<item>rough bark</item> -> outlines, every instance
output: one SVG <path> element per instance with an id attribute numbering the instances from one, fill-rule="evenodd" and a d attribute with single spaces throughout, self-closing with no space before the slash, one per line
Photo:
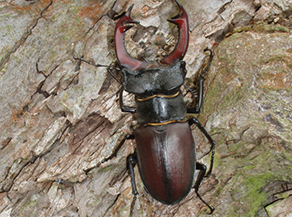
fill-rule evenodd
<path id="1" fill-rule="evenodd" d="M 109 75 L 106 67 L 94 67 L 73 58 L 80 57 L 97 64 L 117 66 L 113 44 L 113 37 L 115 24 L 114 15 L 123 13 L 131 4 L 135 3 L 131 16 L 141 23 L 127 32 L 125 42 L 128 52 L 135 58 L 144 58 L 148 61 L 159 59 L 174 48 L 177 40 L 177 28 L 165 20 L 177 14 L 176 4 L 171 0 L 151 1 L 77 0 L 58 1 L 40 0 L 29 1 L 19 0 L 1 0 L 0 5 L 0 26 L 1 30 L 0 53 L 0 118 L 1 122 L 0 145 L 0 187 L 0 216 L 128 216 L 132 200 L 131 185 L 126 166 L 126 157 L 134 150 L 135 142 L 127 141 L 114 158 L 107 160 L 122 139 L 134 130 L 136 123 L 134 115 L 121 112 L 118 103 L 118 91 L 121 85 Z M 206 76 L 205 97 L 202 113 L 197 116 L 217 143 L 214 170 L 211 176 L 204 180 L 199 191 L 202 197 L 215 208 L 214 216 L 291 216 L 292 162 L 291 154 L 292 108 L 292 42 L 291 37 L 292 17 L 292 4 L 290 0 L 200 1 L 181 1 L 189 16 L 190 30 L 190 40 L 188 52 L 184 59 L 188 65 L 187 83 L 191 86 L 208 58 L 203 51 L 207 46 L 215 51 L 215 58 Z M 134 216 L 207 216 L 209 210 L 199 199 L 193 190 L 182 202 L 172 206 L 166 206 L 154 200 L 145 190 L 136 167 L 136 178 L 139 194 L 134 210 Z M 209 143 L 199 130 L 194 127 L 193 134 L 197 147 L 197 161 L 210 165 Z M 125 103 L 133 104 L 133 96 L 125 94 Z M 186 102 L 192 103 L 191 94 L 186 94 Z"/>

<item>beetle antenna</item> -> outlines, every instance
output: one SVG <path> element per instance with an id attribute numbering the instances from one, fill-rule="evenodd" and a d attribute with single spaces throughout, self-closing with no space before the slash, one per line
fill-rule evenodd
<path id="1" fill-rule="evenodd" d="M 112 73 L 112 69 L 115 68 L 116 70 L 120 70 L 121 69 L 117 67 L 110 65 L 112 66 L 97 64 L 95 64 L 82 58 L 73 56 L 74 59 L 81 61 L 93 66 L 98 67 L 105 67 L 109 68 L 107 70 L 113 78 L 117 81 L 122 85 L 123 83 Z"/>
<path id="2" fill-rule="evenodd" d="M 95 64 L 86 60 L 82 58 L 73 56 L 73 58 L 77 60 L 82 61 L 90 65 L 92 65 L 96 67 L 110 67 L 107 65 Z"/>
<path id="3" fill-rule="evenodd" d="M 167 54 L 165 55 L 169 55 L 169 52 L 163 47 L 160 48 Z"/>

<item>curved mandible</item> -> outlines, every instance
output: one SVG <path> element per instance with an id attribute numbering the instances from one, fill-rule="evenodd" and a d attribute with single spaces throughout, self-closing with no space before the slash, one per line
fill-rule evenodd
<path id="1" fill-rule="evenodd" d="M 176 0 L 175 1 L 179 8 L 179 14 L 174 17 L 168 20 L 168 21 L 177 25 L 179 29 L 179 39 L 177 44 L 174 50 L 167 56 L 163 58 L 160 62 L 163 64 L 170 65 L 174 64 L 174 63 L 177 59 L 182 60 L 185 55 L 187 51 L 189 40 L 189 32 L 188 17 L 186 12 L 180 3 Z"/>
<path id="2" fill-rule="evenodd" d="M 115 48 L 115 52 L 118 60 L 121 65 L 125 67 L 129 68 L 133 70 L 137 70 L 143 68 L 146 64 L 145 62 L 137 60 L 131 57 L 126 50 L 124 44 L 124 33 L 134 25 L 128 25 L 129 24 L 140 23 L 137 21 L 132 20 L 130 16 L 131 12 L 132 9 L 134 5 L 131 5 L 130 7 L 124 16 L 118 21 L 116 25 L 114 38 Z M 124 24 L 127 24 L 125 27 Z"/>

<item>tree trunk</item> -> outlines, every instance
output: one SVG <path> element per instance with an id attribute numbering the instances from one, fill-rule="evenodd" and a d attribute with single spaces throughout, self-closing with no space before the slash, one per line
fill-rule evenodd
<path id="1" fill-rule="evenodd" d="M 107 71 L 109 65 L 117 78 L 122 80 L 115 54 L 114 43 L 115 16 L 127 10 L 131 4 L 135 3 L 132 13 L 132 18 L 141 22 L 126 32 L 125 41 L 126 49 L 134 58 L 154 61 L 161 58 L 175 47 L 178 36 L 177 27 L 165 21 L 179 12 L 174 1 L 166 0 L 145 2 L 141 0 L 133 1 L 71 0 L 65 1 L 33 0 L 1 0 L 0 7 L 1 42 L 0 65 L 1 132 L 0 137 L 1 173 L 0 216 L 129 216 L 133 198 L 130 178 L 126 165 L 126 157 L 134 151 L 135 141 L 126 141 L 115 157 L 109 158 L 123 138 L 134 131 L 136 125 L 135 116 L 120 110 L 118 93 L 121 86 Z M 211 176 L 203 180 L 199 193 L 206 202 L 215 208 L 214 216 L 291 216 L 292 192 L 292 135 L 292 42 L 291 37 L 292 17 L 290 0 L 269 0 L 200 1 L 180 1 L 189 16 L 190 39 L 188 51 L 185 57 L 188 72 L 186 82 L 192 87 L 195 79 L 208 60 L 208 55 L 202 51 L 207 47 L 214 50 L 215 58 L 206 76 L 204 102 L 202 112 L 197 116 L 216 142 L 215 164 Z M 145 191 L 137 168 L 135 168 L 136 180 L 139 194 L 133 210 L 134 216 L 207 216 L 209 210 L 196 195 L 194 190 L 181 202 L 172 206 L 163 205 L 154 199 Z M 193 134 L 196 143 L 197 161 L 210 166 L 210 144 L 198 129 L 194 127 Z M 125 105 L 133 105 L 133 96 L 124 94 Z M 107 67 L 95 67 L 77 59 L 81 57 L 94 64 L 101 64 Z M 184 89 L 186 102 L 190 103 L 194 101 Z"/>

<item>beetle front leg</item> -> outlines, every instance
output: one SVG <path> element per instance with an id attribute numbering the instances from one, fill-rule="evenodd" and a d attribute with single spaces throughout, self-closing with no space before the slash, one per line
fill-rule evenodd
<path id="1" fill-rule="evenodd" d="M 194 116 L 193 118 L 188 121 L 190 125 L 194 124 L 198 125 L 197 126 L 206 137 L 209 141 L 211 145 L 211 150 L 210 148 L 211 154 L 211 159 L 210 168 L 206 175 L 204 176 L 207 177 L 211 174 L 213 166 L 214 160 L 215 149 L 215 145 L 216 145 L 213 139 L 212 138 L 202 125 Z"/>
<path id="2" fill-rule="evenodd" d="M 203 51 L 209 51 L 210 53 L 210 59 L 208 64 L 204 70 L 201 74 L 198 82 L 199 86 L 199 90 L 198 101 L 197 106 L 194 108 L 187 108 L 187 113 L 193 113 L 197 114 L 200 113 L 202 106 L 203 102 L 204 88 L 204 82 L 205 78 L 203 76 L 209 68 L 211 64 L 213 57 L 214 56 L 213 51 L 207 48 Z M 196 97 L 193 91 L 192 91 L 187 87 L 188 89 L 192 94 L 195 99 Z"/>
<path id="3" fill-rule="evenodd" d="M 122 112 L 125 112 L 136 113 L 136 109 L 137 108 L 133 107 L 124 106 L 123 101 L 123 89 L 124 91 L 123 87 L 121 87 L 120 92 L 119 101 L 120 107 Z"/>
<path id="4" fill-rule="evenodd" d="M 203 102 L 203 92 L 204 86 L 203 86 L 205 78 L 202 76 L 201 75 L 198 84 L 199 82 L 199 88 L 198 103 L 196 107 L 194 108 L 187 108 L 187 113 L 192 113 L 196 114 L 200 113 Z M 194 91 L 190 91 L 195 99 L 195 97 L 196 97 L 193 92 Z"/>

